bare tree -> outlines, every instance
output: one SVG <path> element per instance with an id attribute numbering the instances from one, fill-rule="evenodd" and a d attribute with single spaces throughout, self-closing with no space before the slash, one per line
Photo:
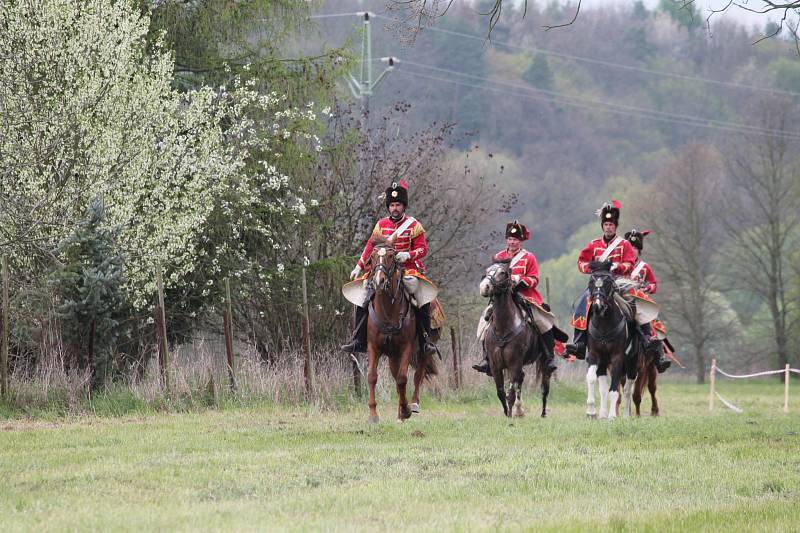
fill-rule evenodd
<path id="1" fill-rule="evenodd" d="M 661 283 L 659 298 L 668 327 L 684 342 L 688 342 L 693 352 L 697 382 L 704 383 L 707 358 L 706 354 L 712 341 L 719 337 L 725 327 L 713 318 L 718 304 L 717 279 L 714 257 L 723 240 L 716 214 L 723 167 L 718 152 L 709 146 L 690 145 L 683 148 L 654 183 L 655 191 L 647 218 L 654 232 L 651 242 L 653 247 L 656 267 Z"/>
<path id="2" fill-rule="evenodd" d="M 790 316 L 798 301 L 789 294 L 791 254 L 798 246 L 798 225 L 800 221 L 800 182 L 797 177 L 800 170 L 800 141 L 788 135 L 788 127 L 793 121 L 791 101 L 776 100 L 763 105 L 757 113 L 758 123 L 778 133 L 772 136 L 742 137 L 731 144 L 726 158 L 729 186 L 725 188 L 725 205 L 721 219 L 730 242 L 725 252 L 729 259 L 736 287 L 759 296 L 769 309 L 771 325 L 778 362 L 782 368 L 789 360 L 788 336 L 791 328 Z"/>
<path id="3" fill-rule="evenodd" d="M 784 34 L 788 33 L 794 41 L 797 52 L 800 54 L 800 21 L 797 16 L 800 12 L 800 0 L 790 0 L 783 2 L 771 0 L 762 0 L 754 4 L 744 0 L 729 0 L 719 7 L 709 7 L 705 20 L 706 29 L 711 35 L 711 23 L 713 18 L 732 9 L 741 9 L 750 13 L 768 16 L 780 16 L 767 33 L 752 44 Z M 412 41 L 423 27 L 432 25 L 436 20 L 447 14 L 455 0 L 387 0 L 387 9 L 399 12 L 399 23 Z M 504 8 L 513 10 L 517 3 L 510 0 L 489 0 L 485 11 L 480 13 L 488 18 L 488 37 L 500 19 Z M 572 11 L 569 20 L 562 23 L 546 24 L 541 27 L 545 31 L 572 26 L 576 22 L 581 12 L 582 0 L 577 0 L 574 5 L 566 6 Z M 695 0 L 667 0 L 675 5 L 676 9 L 684 10 L 693 17 L 696 11 Z M 528 4 L 527 0 L 519 2 L 523 19 L 527 13 Z"/>

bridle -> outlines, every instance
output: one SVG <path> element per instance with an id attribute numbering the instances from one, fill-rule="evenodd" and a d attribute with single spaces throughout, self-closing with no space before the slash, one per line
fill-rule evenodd
<path id="1" fill-rule="evenodd" d="M 388 245 L 380 245 L 376 247 L 376 254 L 378 258 L 377 265 L 373 260 L 372 273 L 369 283 L 373 290 L 378 291 L 385 291 L 390 290 L 391 280 L 398 269 L 398 265 L 395 259 L 395 252 L 394 248 Z M 402 280 L 403 276 L 401 271 L 401 275 L 398 278 L 397 284 L 391 292 L 391 302 L 393 305 L 403 284 Z M 382 273 L 384 277 L 380 284 L 375 285 L 375 276 L 378 272 Z M 391 251 L 391 261 L 385 261 L 387 257 L 387 251 Z"/>
<path id="2" fill-rule="evenodd" d="M 591 275 L 590 280 L 590 305 L 596 309 L 596 317 L 603 317 L 610 307 L 617 305 L 613 298 L 613 294 L 617 290 L 612 274 L 605 272 L 596 272 Z M 603 344 L 607 344 L 617 338 L 627 328 L 627 321 L 623 315 L 622 319 L 618 322 L 614 328 L 609 331 L 600 331 L 591 319 L 589 322 L 588 329 L 590 334 L 594 340 Z"/>
<path id="3" fill-rule="evenodd" d="M 493 301 L 494 295 L 508 292 L 511 285 L 511 277 L 508 273 L 508 269 L 501 264 L 496 263 L 487 268 L 487 269 L 483 279 L 488 279 L 492 289 L 491 293 Z M 501 281 L 497 281 L 497 274 L 504 271 L 507 275 L 505 280 Z"/>
<path id="4" fill-rule="evenodd" d="M 376 246 L 377 263 L 373 260 L 372 272 L 368 284 L 375 293 L 387 291 L 390 295 L 390 302 L 393 306 L 399 297 L 405 301 L 405 309 L 401 314 L 397 325 L 384 322 L 378 315 L 375 305 L 380 305 L 380 299 L 371 299 L 368 309 L 370 317 L 378 330 L 385 335 L 385 344 L 390 343 L 392 336 L 400 334 L 404 328 L 410 313 L 411 307 L 410 301 L 405 296 L 402 266 L 397 277 L 397 283 L 392 291 L 391 284 L 392 279 L 398 271 L 398 265 L 395 259 L 395 250 L 393 246 L 386 244 Z M 376 286 L 375 275 L 379 272 L 384 275 L 384 279 Z M 385 261 L 390 254 L 392 261 Z M 391 254 L 386 253 L 391 250 Z"/>
<path id="5" fill-rule="evenodd" d="M 494 305 L 495 296 L 509 292 L 511 285 L 511 277 L 509 273 L 508 265 L 503 263 L 496 263 L 487 268 L 483 279 L 488 279 L 491 287 L 490 298 L 490 302 Z M 524 318 L 510 331 L 503 335 L 499 335 L 492 320 L 490 331 L 494 340 L 500 348 L 503 348 L 527 328 L 528 324 Z M 496 276 L 502 272 L 507 276 L 504 280 L 498 281 Z"/>

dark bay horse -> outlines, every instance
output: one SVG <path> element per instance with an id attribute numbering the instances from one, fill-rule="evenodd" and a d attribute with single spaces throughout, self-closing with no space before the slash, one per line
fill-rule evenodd
<path id="1" fill-rule="evenodd" d="M 535 358 L 536 366 L 536 379 L 541 382 L 542 392 L 542 407 L 541 416 L 545 418 L 550 377 L 550 373 L 546 371 L 546 362 L 540 355 L 541 336 L 535 328 L 529 324 L 523 312 L 513 300 L 510 272 L 510 261 L 495 262 L 488 268 L 480 284 L 480 292 L 482 296 L 492 298 L 492 315 L 484 337 L 484 345 L 489 357 L 491 370 L 495 381 L 497 394 L 506 416 L 524 416 L 521 397 L 522 386 L 525 375 L 523 369 L 526 359 Z M 508 393 L 504 391 L 504 371 L 508 371 L 510 386 Z"/>
<path id="2" fill-rule="evenodd" d="M 633 389 L 632 398 L 635 409 L 636 417 L 640 416 L 640 407 L 644 388 L 647 387 L 651 398 L 651 416 L 659 416 L 659 406 L 656 395 L 658 371 L 656 367 L 656 354 L 653 352 L 644 352 L 640 358 L 638 364 L 637 375 Z M 623 383 L 626 388 L 628 387 L 627 382 L 623 376 Z M 630 413 L 630 405 L 626 405 L 626 411 Z"/>
<path id="3" fill-rule="evenodd" d="M 368 347 L 369 423 L 378 423 L 379 417 L 376 409 L 375 388 L 378 377 L 378 362 L 381 355 L 388 356 L 390 370 L 395 381 L 399 401 L 398 408 L 398 422 L 407 419 L 419 409 L 419 391 L 422 381 L 429 376 L 438 373 L 434 357 L 426 357 L 419 349 L 415 314 L 403 283 L 403 269 L 395 260 L 396 252 L 393 238 L 374 237 L 370 261 L 372 268 L 369 283 L 374 294 L 369 303 L 368 312 Z M 415 367 L 413 403 L 410 408 L 406 395 L 407 376 L 409 366 Z"/>
<path id="4" fill-rule="evenodd" d="M 641 350 L 639 338 L 629 330 L 628 317 L 632 315 L 630 307 L 618 293 L 614 278 L 610 272 L 611 262 L 595 262 L 590 265 L 592 271 L 589 282 L 590 302 L 591 307 L 588 327 L 587 358 L 587 416 L 594 418 L 598 416 L 595 408 L 594 387 L 599 381 L 600 401 L 599 418 L 616 418 L 620 384 L 623 376 L 628 378 L 623 392 L 626 400 L 626 415 L 630 415 L 630 398 L 633 381 L 637 376 L 638 359 Z"/>

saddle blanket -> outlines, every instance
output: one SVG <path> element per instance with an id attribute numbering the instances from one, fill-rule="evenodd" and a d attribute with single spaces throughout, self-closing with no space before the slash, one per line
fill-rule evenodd
<path id="1" fill-rule="evenodd" d="M 553 313 L 546 310 L 541 306 L 533 302 L 529 302 L 533 310 L 533 322 L 539 332 L 542 333 L 549 331 L 555 324 L 556 317 Z M 481 313 L 478 324 L 477 333 L 478 340 L 482 342 L 490 323 L 486 318 L 487 311 L 491 308 L 491 304 Z"/>

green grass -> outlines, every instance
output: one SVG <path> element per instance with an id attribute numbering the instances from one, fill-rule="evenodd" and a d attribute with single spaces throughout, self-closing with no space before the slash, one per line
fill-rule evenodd
<path id="1" fill-rule="evenodd" d="M 422 414 L 401 425 L 394 421 L 395 404 L 380 402 L 381 425 L 368 426 L 366 405 L 325 413 L 313 408 L 267 406 L 183 413 L 147 413 L 117 417 L 90 416 L 49 420 L 8 420 L 0 423 L 0 516 L 3 531 L 39 530 L 512 530 L 787 531 L 800 529 L 800 406 L 796 400 L 789 415 L 782 414 L 782 384 L 771 381 L 757 384 L 719 383 L 719 392 L 745 410 L 742 415 L 719 409 L 708 414 L 706 387 L 672 383 L 661 384 L 662 417 L 599 422 L 584 419 L 582 387 L 555 383 L 550 418 L 538 418 L 538 398 L 527 391 L 527 419 L 505 420 L 489 385 L 446 404 L 424 397 Z M 99 408 L 99 414 L 112 415 L 119 411 L 113 404 Z"/>

